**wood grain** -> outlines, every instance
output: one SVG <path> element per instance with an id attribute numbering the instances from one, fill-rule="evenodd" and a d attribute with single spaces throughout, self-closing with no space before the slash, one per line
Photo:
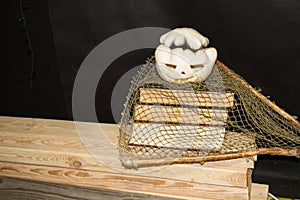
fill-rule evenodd
<path id="1" fill-rule="evenodd" d="M 250 200 L 267 200 L 268 198 L 268 196 L 269 186 L 264 184 L 259 184 L 255 183 L 251 185 L 251 187 Z"/>
<path id="2" fill-rule="evenodd" d="M 5 177 L 0 177 L 0 199 L 13 200 L 72 200 L 81 200 L 85 199 L 94 200 L 145 200 L 175 200 L 175 198 L 164 197 L 142 194 L 138 194 L 130 192 L 122 192 L 117 190 L 113 190 L 97 188 L 81 187 L 73 185 L 52 183 L 39 181 L 35 181 L 28 179 L 21 179 Z"/>
<path id="3" fill-rule="evenodd" d="M 7 177 L 16 177 L 33 180 L 63 184 L 70 184 L 78 186 L 122 191 L 123 192 L 129 192 L 167 197 L 194 199 L 248 199 L 249 195 L 249 191 L 248 188 L 229 187 L 223 186 L 211 185 L 181 181 L 159 178 L 155 178 L 120 174 L 97 171 L 76 170 L 74 169 L 54 167 L 30 165 L 4 162 L 0 162 L 0 175 Z"/>
<path id="4" fill-rule="evenodd" d="M 226 120 L 227 120 L 228 114 L 227 110 L 216 110 L 200 108 L 189 108 L 169 106 L 147 105 L 135 105 L 134 112 L 134 120 L 141 122 L 150 122 L 173 123 L 180 123 L 195 124 L 199 124 L 224 125 Z"/>
<path id="5" fill-rule="evenodd" d="M 125 169 L 121 164 L 117 156 L 112 158 L 110 148 L 100 141 L 93 141 L 93 134 L 97 135 L 99 132 L 89 132 L 91 139 L 88 145 L 83 145 L 78 135 L 74 126 L 74 122 L 68 121 L 61 121 L 51 120 L 8 117 L 0 117 L 0 161 L 59 167 L 96 171 L 115 172 L 146 177 L 154 177 L 185 181 L 196 183 L 218 184 L 224 186 L 247 187 L 248 185 L 244 178 L 248 176 L 246 168 L 253 168 L 254 164 L 254 160 L 240 159 L 216 162 L 203 164 L 176 165 L 161 167 L 151 167 L 146 169 L 132 170 Z M 115 154 L 118 154 L 117 146 L 118 126 L 114 124 L 96 124 L 101 127 L 107 139 L 114 147 Z M 97 159 L 88 152 L 92 149 L 96 149 L 99 153 Z M 49 136 L 50 131 L 45 131 L 48 126 L 62 131 L 55 131 Z M 32 134 L 27 128 L 27 124 L 31 124 L 31 130 L 36 130 Z M 13 125 L 17 125 L 17 130 L 12 128 L 7 130 L 9 126 L 13 127 Z M 84 123 L 88 127 L 95 123 Z M 67 136 L 64 136 L 65 132 L 67 132 Z M 47 132 L 44 136 L 43 131 Z"/>
<path id="6" fill-rule="evenodd" d="M 189 91 L 177 90 L 173 90 L 154 88 L 140 88 L 140 99 L 139 99 L 141 103 L 153 104 L 174 105 L 188 105 L 192 106 L 213 107 L 232 107 L 234 102 L 234 93 L 207 92 L 201 92 Z"/>
<path id="7" fill-rule="evenodd" d="M 35 181 L 28 179 L 24 179 L 4 177 L 0 177 L 0 187 L 1 199 L 18 200 L 20 199 L 25 200 L 31 200 L 35 199 L 44 200 L 68 200 L 72 199 L 77 200 L 81 199 L 98 200 L 130 200 L 171 200 L 175 200 L 175 198 L 164 197 L 142 194 L 131 193 L 105 189 L 98 189 L 86 187 L 81 187 L 72 185 L 64 184 L 51 183 L 47 182 Z M 250 200 L 267 200 L 268 194 L 268 185 L 253 183 L 251 186 Z"/>
<path id="8" fill-rule="evenodd" d="M 164 167 L 163 168 L 153 167 L 143 174 L 143 176 L 154 177 L 159 177 L 177 180 L 182 180 L 186 181 L 221 185 L 241 187 L 247 187 L 247 168 L 243 168 L 238 165 L 234 166 L 218 164 L 221 166 L 211 164 L 210 166 L 206 165 L 202 166 L 198 164 L 192 164 L 190 165 L 176 165 Z M 65 153 L 57 151 L 40 150 L 16 148 L 0 147 L 0 160 L 2 161 L 23 163 L 41 165 L 65 167 L 77 169 L 81 169 L 112 172 L 116 171 L 112 168 L 108 167 L 107 165 L 101 164 L 89 154 L 83 154 Z M 127 174 L 140 174 L 143 172 L 137 172 L 133 170 L 126 170 Z M 119 165 L 119 169 L 122 167 L 118 160 L 116 159 L 114 164 Z"/>
<path id="9" fill-rule="evenodd" d="M 225 128 L 223 127 L 206 126 L 184 125 L 158 124 L 154 124 L 134 123 L 131 138 L 129 142 L 130 145 L 134 144 L 143 146 L 146 145 L 178 149 L 192 149 L 201 151 L 202 150 L 218 150 L 222 147 L 222 143 L 224 139 L 225 133 Z"/>
<path id="10" fill-rule="evenodd" d="M 28 133 L 24 134 L 11 131 L 10 132 L 6 131 L 0 131 L 0 135 L 1 135 L 0 141 L 1 147 L 14 147 L 18 148 L 37 149 L 45 149 L 45 146 L 47 146 L 47 150 L 51 150 L 63 152 L 83 153 L 87 152 L 79 137 L 68 137 L 61 135 L 54 135 L 56 136 L 50 135 L 36 134 Z"/>

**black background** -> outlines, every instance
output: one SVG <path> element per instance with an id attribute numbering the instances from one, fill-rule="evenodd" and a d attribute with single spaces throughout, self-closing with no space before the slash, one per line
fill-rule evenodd
<path id="1" fill-rule="evenodd" d="M 2 1 L 0 16 L 1 71 L 0 82 L 0 114 L 5 115 L 65 119 L 72 120 L 71 99 L 73 83 L 77 72 L 83 60 L 93 48 L 107 38 L 122 31 L 140 27 L 155 27 L 174 28 L 180 26 L 191 26 L 210 38 L 211 45 L 218 49 L 218 59 L 241 75 L 253 86 L 262 88 L 263 92 L 292 115 L 300 115 L 300 97 L 299 93 L 300 85 L 299 75 L 300 71 L 299 55 L 300 51 L 300 1 L 294 0 L 264 0 L 260 1 L 246 0 L 189 1 L 133 0 L 124 1 L 118 0 L 103 1 L 97 0 L 22 0 Z M 299 160 L 292 158 L 263 156 L 258 159 L 252 181 L 270 184 L 270 189 L 272 193 L 283 196 L 300 197 L 300 167 Z M 145 49 L 129 53 L 119 58 L 106 70 L 105 75 L 100 81 L 96 97 L 96 108 L 100 122 L 114 122 L 110 107 L 112 89 L 117 81 L 123 74 L 134 66 L 144 63 L 145 59 L 153 53 L 154 49 Z M 32 48 L 31 53 L 27 39 L 26 32 L 28 32 Z M 26 27 L 23 20 L 19 20 L 24 12 Z"/>

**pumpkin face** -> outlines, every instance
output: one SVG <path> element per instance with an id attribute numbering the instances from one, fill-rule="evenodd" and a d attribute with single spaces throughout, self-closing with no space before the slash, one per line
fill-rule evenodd
<path id="1" fill-rule="evenodd" d="M 180 29 L 176 29 L 167 33 L 160 38 L 161 45 L 158 46 L 155 52 L 156 63 L 156 67 L 158 72 L 162 79 L 170 82 L 181 83 L 203 81 L 209 76 L 212 70 L 217 57 L 217 52 L 215 48 L 202 48 L 208 44 L 208 39 L 204 37 L 193 29 L 185 28 Z M 170 48 L 174 46 L 176 48 Z"/>

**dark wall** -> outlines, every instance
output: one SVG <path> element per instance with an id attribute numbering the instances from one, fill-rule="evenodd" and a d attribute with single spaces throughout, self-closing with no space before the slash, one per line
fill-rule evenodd
<path id="1" fill-rule="evenodd" d="M 298 38 L 300 34 L 300 2 L 295 0 L 243 1 L 220 0 L 216 1 L 144 1 L 128 1 L 124 2 L 117 0 L 108 1 L 86 0 L 63 1 L 55 0 L 50 1 L 42 0 L 6 1 L 6 5 L 1 7 L 1 64 L 3 70 L 1 74 L 1 87 L 0 114 L 72 119 L 71 98 L 73 82 L 80 65 L 89 52 L 105 39 L 118 33 L 129 29 L 149 26 L 171 28 L 182 26 L 192 26 L 210 38 L 211 45 L 218 49 L 218 59 L 232 68 L 254 86 L 262 88 L 265 95 L 269 95 L 279 105 L 293 115 L 300 115 L 300 96 L 298 92 L 300 88 L 299 80 L 300 62 L 297 56 L 300 51 L 300 42 Z M 113 122 L 113 118 L 109 107 L 112 90 L 119 77 L 134 66 L 142 64 L 146 58 L 154 52 L 150 49 L 146 49 L 127 54 L 116 60 L 109 68 L 99 84 L 106 89 L 97 93 L 97 112 L 101 114 L 100 121 L 107 122 Z M 25 32 L 22 19 L 22 11 L 25 17 L 27 28 Z M 28 32 L 33 52 L 30 52 L 26 31 Z"/>
<path id="2" fill-rule="evenodd" d="M 300 51 L 300 1 L 294 0 L 266 0 L 260 1 L 246 0 L 242 1 L 232 0 L 202 1 L 146 0 L 138 1 L 130 0 L 126 1 L 116 0 L 105 1 L 95 0 L 13 0 L 2 3 L 0 15 L 1 72 L 0 79 L 0 115 L 25 116 L 47 118 L 72 119 L 72 87 L 77 72 L 84 59 L 93 48 L 107 38 L 122 31 L 140 27 L 157 27 L 172 28 L 180 26 L 188 26 L 193 27 L 210 38 L 211 45 L 217 48 L 220 60 L 240 74 L 252 85 L 261 87 L 265 95 L 269 95 L 280 106 L 293 115 L 300 115 L 300 82 L 299 78 L 300 70 L 300 62 L 298 58 Z M 298 160 L 279 157 L 261 157 L 258 162 L 253 177 L 254 181 L 269 183 L 272 192 L 279 195 L 299 197 L 300 176 L 299 171 L 300 164 Z M 100 122 L 114 122 L 110 106 L 112 90 L 119 78 L 127 71 L 133 67 L 144 63 L 145 59 L 153 53 L 153 49 L 145 49 L 132 52 L 122 56 L 110 65 L 106 71 L 104 77 L 100 80 L 96 96 L 96 108 Z M 26 20 L 22 19 L 22 12 Z"/>
<path id="3" fill-rule="evenodd" d="M 300 115 L 300 97 L 298 93 L 300 86 L 298 77 L 300 70 L 297 55 L 300 51 L 300 41 L 298 37 L 300 33 L 300 3 L 296 1 L 232 1 L 226 0 L 220 1 L 161 1 L 157 0 L 139 1 L 134 0 L 123 2 L 118 0 L 104 1 L 49 1 L 50 16 L 58 60 L 63 83 L 66 102 L 70 102 L 73 82 L 79 67 L 85 57 L 94 47 L 107 38 L 122 31 L 140 27 L 159 27 L 172 28 L 180 26 L 188 26 L 193 27 L 209 37 L 212 45 L 218 49 L 219 59 L 243 76 L 254 86 L 262 88 L 265 95 L 270 95 L 273 100 L 293 115 Z M 109 122 L 113 120 L 109 105 L 110 101 L 110 92 L 121 74 L 132 67 L 143 63 L 146 57 L 150 55 L 152 51 L 141 50 L 132 54 L 124 56 L 111 65 L 105 77 L 100 81 L 99 86 L 104 85 L 105 90 L 98 91 L 96 107 L 100 121 Z M 71 114 L 71 106 L 67 103 L 68 114 Z"/>
<path id="4" fill-rule="evenodd" d="M 1 26 L 0 31 L 0 44 L 1 48 L 0 59 L 1 66 L 0 81 L 0 115 L 26 116 L 52 118 L 67 118 L 66 108 L 61 87 L 61 82 L 59 76 L 59 67 L 56 60 L 54 46 L 48 12 L 47 1 L 19 1 L 15 0 L 13 1 L 7 1 L 1 6 L 0 17 L 0 22 Z M 23 20 L 22 12 L 26 18 Z M 30 41 L 27 39 L 29 35 Z"/>

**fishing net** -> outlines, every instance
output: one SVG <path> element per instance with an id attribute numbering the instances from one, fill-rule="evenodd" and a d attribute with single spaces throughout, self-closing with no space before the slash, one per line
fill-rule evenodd
<path id="1" fill-rule="evenodd" d="M 130 168 L 177 163 L 188 163 L 212 161 L 264 154 L 289 155 L 298 156 L 300 144 L 300 130 L 299 122 L 282 110 L 256 90 L 251 87 L 248 83 L 224 65 L 217 61 L 211 74 L 206 81 L 194 83 L 173 83 L 165 81 L 159 76 L 156 70 L 154 58 L 150 58 L 133 79 L 125 105 L 120 125 L 119 144 L 120 160 L 125 167 Z"/>

